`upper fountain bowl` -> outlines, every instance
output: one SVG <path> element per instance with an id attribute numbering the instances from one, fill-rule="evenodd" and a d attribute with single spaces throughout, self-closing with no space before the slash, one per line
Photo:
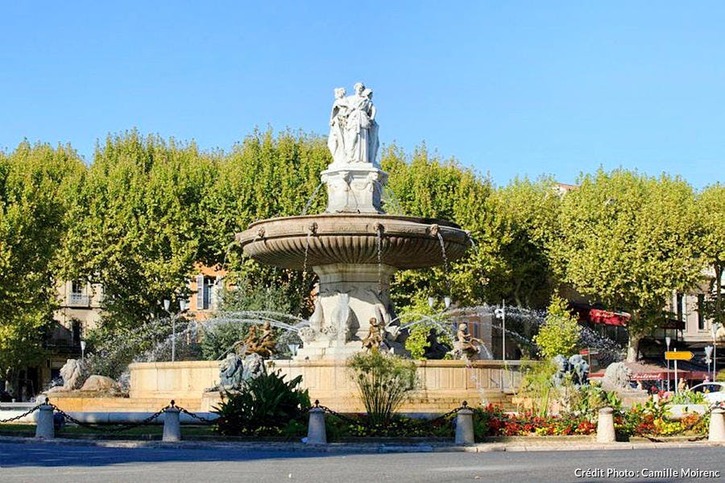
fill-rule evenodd
<path id="1" fill-rule="evenodd" d="M 236 235 L 236 239 L 242 246 L 245 254 L 264 264 L 285 268 L 301 270 L 307 268 L 332 264 L 384 264 L 400 269 L 424 268 L 443 264 L 461 257 L 471 244 L 469 234 L 455 224 L 442 220 L 380 214 L 346 214 L 342 213 L 274 218 L 254 223 L 246 230 Z"/>

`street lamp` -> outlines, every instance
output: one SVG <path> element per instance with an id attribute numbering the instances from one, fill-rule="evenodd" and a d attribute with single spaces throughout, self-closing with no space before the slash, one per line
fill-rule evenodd
<path id="1" fill-rule="evenodd" d="M 708 373 L 710 373 L 712 358 L 711 358 L 713 351 L 714 346 L 706 346 L 704 349 L 706 358 L 705 359 L 708 369 Z M 714 374 L 713 372 L 711 380 L 714 380 Z"/>
<path id="2" fill-rule="evenodd" d="M 671 360 L 667 359 L 667 390 L 669 393 L 670 389 L 670 361 Z M 671 341 L 671 337 L 667 336 L 665 339 L 667 350 L 669 353 Z"/>
<path id="3" fill-rule="evenodd" d="M 713 343 L 713 370 L 712 374 L 713 374 L 712 380 L 715 381 L 717 374 L 717 332 L 721 323 L 715 322 L 711 324 L 711 332 Z"/>
<path id="4" fill-rule="evenodd" d="M 446 310 L 450 308 L 451 302 L 451 298 L 447 296 L 446 295 L 443 299 L 444 306 L 444 310 Z M 437 301 L 438 300 L 434 297 L 430 296 L 429 298 L 428 296 L 428 304 L 431 309 L 433 309 Z"/>
<path id="5" fill-rule="evenodd" d="M 171 361 L 175 362 L 176 331 L 176 324 L 177 320 L 181 314 L 187 309 L 187 304 L 185 300 L 179 300 L 179 312 L 175 314 L 171 314 L 170 309 L 171 303 L 169 299 L 165 299 L 163 302 L 164 309 L 171 316 L 172 326 L 172 348 Z"/>
<path id="6" fill-rule="evenodd" d="M 505 304 L 505 300 L 502 300 L 502 304 L 501 308 L 496 308 L 494 311 L 495 317 L 502 320 L 502 359 L 505 363 L 506 359 L 506 339 Z"/>

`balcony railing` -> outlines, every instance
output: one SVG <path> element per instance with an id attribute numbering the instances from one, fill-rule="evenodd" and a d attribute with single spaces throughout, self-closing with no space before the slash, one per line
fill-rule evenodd
<path id="1" fill-rule="evenodd" d="M 75 293 L 70 293 L 68 297 L 68 305 L 74 307 L 90 307 L 90 296 L 85 294 Z"/>

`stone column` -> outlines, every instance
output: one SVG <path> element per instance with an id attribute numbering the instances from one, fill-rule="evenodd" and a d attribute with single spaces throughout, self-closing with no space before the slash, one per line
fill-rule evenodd
<path id="1" fill-rule="evenodd" d="M 597 442 L 606 443 L 616 442 L 613 414 L 614 410 L 610 407 L 606 407 L 599 410 L 599 415 L 597 427 L 597 434 L 596 438 Z"/>
<path id="2" fill-rule="evenodd" d="M 180 418 L 179 416 L 180 410 L 176 407 L 172 405 L 164 410 L 164 423 L 162 441 L 167 442 L 176 442 L 181 440 Z"/>
<path id="3" fill-rule="evenodd" d="M 457 411 L 455 438 L 455 443 L 458 444 L 467 445 L 474 444 L 475 440 L 473 425 L 473 411 L 466 406 L 468 405 L 464 402 L 462 408 Z"/>
<path id="4" fill-rule="evenodd" d="M 45 439 L 54 439 L 53 405 L 47 404 L 47 399 L 45 404 L 40 405 L 38 412 L 37 420 L 36 433 L 35 437 Z"/>
<path id="5" fill-rule="evenodd" d="M 720 408 L 712 409 L 709 430 L 708 440 L 718 442 L 725 442 L 725 410 Z"/>
<path id="6" fill-rule="evenodd" d="M 325 410 L 319 407 L 314 407 L 309 410 L 309 418 L 308 429 L 307 444 L 327 444 L 325 420 Z"/>

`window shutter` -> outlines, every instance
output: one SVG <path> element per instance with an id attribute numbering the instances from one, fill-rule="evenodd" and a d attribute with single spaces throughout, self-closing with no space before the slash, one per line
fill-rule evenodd
<path id="1" fill-rule="evenodd" d="M 196 280 L 197 291 L 196 298 L 196 305 L 197 310 L 202 310 L 206 308 L 204 302 L 205 302 L 205 298 L 204 294 L 205 292 L 204 279 L 204 275 L 197 275 Z"/>

